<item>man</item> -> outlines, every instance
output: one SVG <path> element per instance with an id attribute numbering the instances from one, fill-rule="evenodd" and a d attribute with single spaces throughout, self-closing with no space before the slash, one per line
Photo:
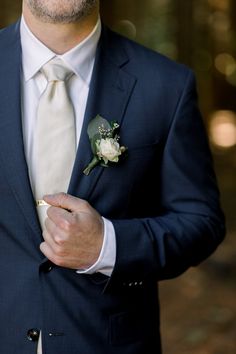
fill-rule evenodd
<path id="1" fill-rule="evenodd" d="M 196 101 L 195 82 L 191 71 L 108 30 L 99 20 L 99 0 L 23 0 L 23 16 L 18 23 L 0 32 L 0 159 L 1 163 L 0 182 L 1 193 L 0 216 L 0 277 L 1 281 L 0 304 L 0 346 L 2 354 L 31 354 L 36 352 L 46 354 L 153 354 L 161 353 L 159 329 L 159 309 L 156 281 L 176 277 L 190 267 L 198 264 L 212 253 L 224 237 L 224 219 L 220 209 L 218 192 L 206 137 Z M 95 161 L 91 170 L 90 161 Z"/>

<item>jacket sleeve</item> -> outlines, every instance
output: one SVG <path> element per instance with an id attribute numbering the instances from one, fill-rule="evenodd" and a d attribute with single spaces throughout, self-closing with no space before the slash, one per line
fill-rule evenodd
<path id="1" fill-rule="evenodd" d="M 209 256 L 223 239 L 225 234 L 224 217 L 219 204 L 219 195 L 210 152 L 203 122 L 198 108 L 195 79 L 190 71 L 180 99 L 172 119 L 164 150 L 161 166 L 161 214 L 154 217 L 139 219 L 112 220 L 115 229 L 117 246 L 116 264 L 110 282 L 141 282 L 148 278 L 154 278 L 158 280 L 172 278 L 180 274 L 190 267 L 198 264 Z"/>

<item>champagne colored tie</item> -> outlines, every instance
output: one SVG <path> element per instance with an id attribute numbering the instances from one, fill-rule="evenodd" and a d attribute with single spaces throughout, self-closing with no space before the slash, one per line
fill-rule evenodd
<path id="1" fill-rule="evenodd" d="M 35 141 L 35 162 L 36 166 L 35 189 L 36 204 L 39 218 L 42 228 L 44 228 L 44 223 L 46 216 L 47 205 L 42 200 L 44 195 L 67 191 L 71 175 L 76 153 L 75 128 L 75 119 L 73 106 L 68 95 L 67 90 L 66 83 L 74 73 L 64 65 L 63 61 L 58 58 L 55 58 L 42 67 L 41 71 L 45 76 L 48 82 L 46 89 L 40 97 L 37 114 L 37 119 Z"/>

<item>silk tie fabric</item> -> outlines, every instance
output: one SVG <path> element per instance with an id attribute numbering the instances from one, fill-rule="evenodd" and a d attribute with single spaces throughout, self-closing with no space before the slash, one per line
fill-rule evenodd
<path id="1" fill-rule="evenodd" d="M 37 119 L 35 135 L 35 161 L 36 165 L 35 190 L 35 195 L 37 208 L 39 219 L 42 229 L 44 229 L 44 223 L 46 216 L 47 205 L 43 201 L 43 195 L 67 191 L 71 175 L 76 153 L 75 120 L 73 106 L 67 91 L 67 84 L 73 73 L 71 70 L 66 67 L 62 60 L 58 58 L 55 58 L 43 66 L 41 70 L 48 82 L 46 89 L 40 97 L 37 114 Z"/>

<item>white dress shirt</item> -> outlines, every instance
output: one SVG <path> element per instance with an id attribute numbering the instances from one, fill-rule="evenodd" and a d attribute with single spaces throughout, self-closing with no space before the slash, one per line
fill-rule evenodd
<path id="1" fill-rule="evenodd" d="M 45 77 L 40 71 L 41 67 L 56 56 L 63 60 L 66 65 L 75 73 L 70 79 L 68 88 L 70 97 L 74 106 L 76 126 L 76 135 L 77 147 L 79 142 L 85 112 L 89 89 L 95 58 L 96 49 L 101 33 L 101 21 L 99 20 L 90 35 L 75 47 L 62 55 L 57 55 L 36 38 L 30 30 L 22 16 L 20 29 L 22 50 L 22 121 L 25 155 L 27 161 L 32 190 L 34 191 L 35 169 L 35 165 L 38 161 L 34 161 L 33 154 L 33 147 L 37 108 L 40 96 L 46 88 L 47 82 Z M 116 246 L 115 233 L 113 225 L 109 220 L 103 218 L 104 226 L 104 239 L 100 255 L 96 263 L 88 269 L 76 271 L 79 273 L 91 274 L 95 272 L 100 272 L 108 276 L 111 275 L 115 263 L 116 253 Z"/>

